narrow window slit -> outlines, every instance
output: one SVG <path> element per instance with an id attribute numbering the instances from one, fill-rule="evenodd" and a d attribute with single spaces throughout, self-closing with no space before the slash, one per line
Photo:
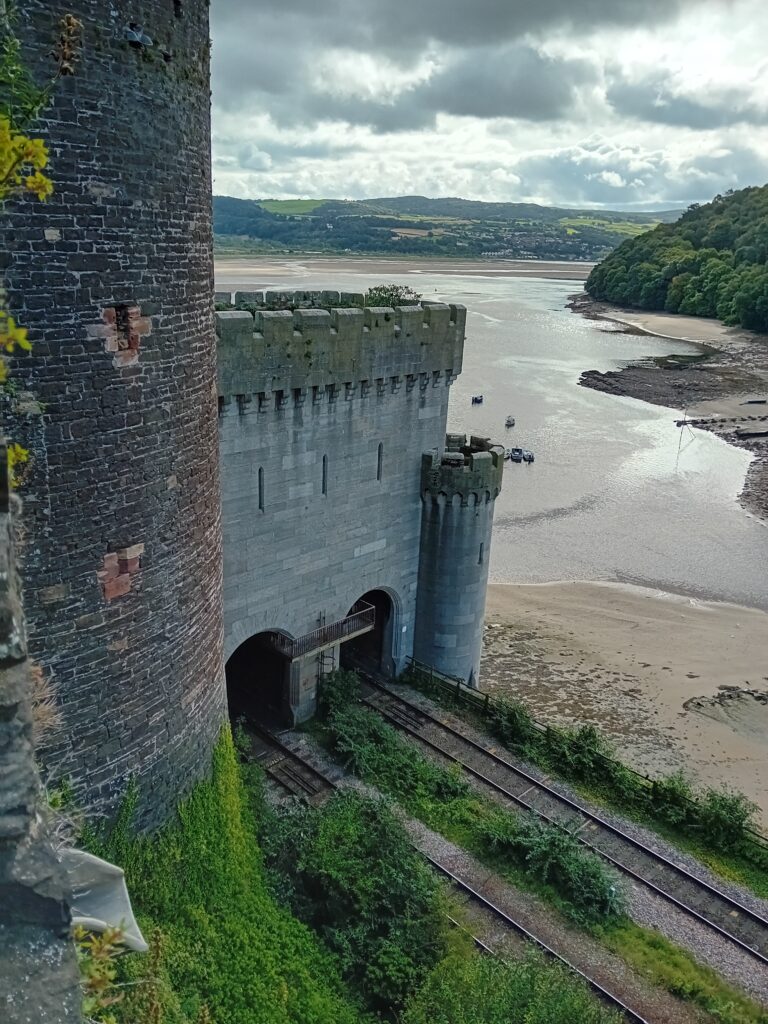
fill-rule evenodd
<path id="1" fill-rule="evenodd" d="M 263 512 L 265 507 L 264 488 L 264 471 L 262 467 L 259 467 L 258 472 L 258 504 L 259 510 Z"/>
<path id="2" fill-rule="evenodd" d="M 327 496 L 328 484 L 328 456 L 324 454 L 322 461 L 322 494 Z"/>
<path id="3" fill-rule="evenodd" d="M 383 469 L 383 443 L 378 443 L 377 462 L 377 481 L 381 481 L 382 477 Z"/>

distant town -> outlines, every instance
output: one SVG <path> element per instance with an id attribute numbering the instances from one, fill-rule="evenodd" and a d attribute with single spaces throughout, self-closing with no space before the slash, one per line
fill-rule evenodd
<path id="1" fill-rule="evenodd" d="M 214 226 L 216 250 L 219 255 L 315 253 L 592 261 L 602 258 L 628 237 L 634 237 L 659 223 L 675 222 L 682 210 L 636 213 L 555 208 L 523 203 L 478 202 L 456 198 L 432 199 L 416 196 L 349 201 L 315 199 L 293 200 L 247 200 L 214 195 Z"/>

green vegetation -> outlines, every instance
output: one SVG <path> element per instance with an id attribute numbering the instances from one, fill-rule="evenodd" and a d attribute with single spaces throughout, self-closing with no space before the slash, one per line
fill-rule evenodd
<path id="1" fill-rule="evenodd" d="M 592 297 L 635 307 L 717 318 L 725 323 L 757 331 L 768 331 L 768 189 L 768 185 L 719 195 L 709 204 L 691 206 L 675 225 L 663 224 L 638 238 L 626 241 L 591 272 L 586 288 Z"/>
<path id="2" fill-rule="evenodd" d="M 312 213 L 316 209 L 324 204 L 326 200 L 263 200 L 259 202 L 259 205 L 268 212 L 281 214 L 298 216 Z"/>
<path id="3" fill-rule="evenodd" d="M 349 791 L 336 794 L 321 810 L 300 804 L 286 811 L 267 813 L 261 831 L 262 848 L 276 895 L 298 917 L 308 924 L 333 953 L 346 980 L 371 1009 L 383 1013 L 402 1006 L 446 952 L 444 909 L 437 879 L 414 849 L 403 828 L 386 804 Z"/>
<path id="4" fill-rule="evenodd" d="M 402 1024 L 559 1024 L 619 1024 L 623 1017 L 604 1008 L 591 997 L 586 987 L 577 984 L 567 970 L 555 964 L 544 968 L 536 957 L 513 963 L 506 963 L 489 957 L 465 959 L 454 957 L 444 961 L 433 973 L 402 1018 Z"/>
<path id="5" fill-rule="evenodd" d="M 734 791 L 709 788 L 698 794 L 680 772 L 661 778 L 652 783 L 623 764 L 606 738 L 592 726 L 569 729 L 538 726 L 522 703 L 501 699 L 490 699 L 476 693 L 464 693 L 414 668 L 403 679 L 444 705 L 470 713 L 510 751 L 574 784 L 586 795 L 650 825 L 663 835 L 694 854 L 723 876 L 750 886 L 759 895 L 768 896 L 768 846 L 751 840 L 747 831 L 753 827 L 754 807 L 743 794 Z"/>
<path id="6" fill-rule="evenodd" d="M 151 1021 L 155 1024 L 197 1024 L 207 1014 L 218 1024 L 359 1024 L 359 1014 L 345 990 L 332 956 L 323 949 L 309 930 L 276 905 L 265 884 L 252 807 L 244 786 L 231 737 L 224 733 L 214 754 L 212 781 L 199 784 L 179 809 L 177 818 L 153 837 L 137 836 L 131 827 L 137 792 L 130 792 L 115 824 L 106 837 L 88 836 L 88 848 L 123 866 L 139 921 L 146 935 L 154 935 L 151 973 L 145 957 L 129 956 L 123 962 L 126 998 L 112 1010 L 118 1024 Z"/>
<path id="7" fill-rule="evenodd" d="M 528 204 L 474 202 L 460 199 L 427 199 L 423 197 L 382 198 L 362 201 L 310 200 L 245 200 L 215 195 L 213 203 L 216 244 L 218 254 L 270 253 L 275 252 L 399 255 L 414 257 L 480 257 L 559 260 L 590 260 L 600 258 L 630 235 L 678 214 L 634 214 L 557 209 Z"/>
<path id="8" fill-rule="evenodd" d="M 418 304 L 422 296 L 412 288 L 403 285 L 389 284 L 383 284 L 369 288 L 365 296 L 365 305 L 373 307 L 394 307 L 400 305 L 409 305 Z"/>
<path id="9" fill-rule="evenodd" d="M 627 237 L 633 237 L 646 232 L 658 222 L 640 223 L 633 221 L 609 220 L 597 214 L 593 215 L 584 214 L 579 216 L 572 216 L 560 218 L 559 223 L 565 227 L 580 228 L 588 227 L 605 230 Z"/>
<path id="10" fill-rule="evenodd" d="M 710 1013 L 714 1019 L 722 1024 L 768 1024 L 768 1012 L 744 994 L 727 983 L 713 970 L 699 963 L 688 953 L 668 940 L 658 932 L 643 928 L 627 920 L 605 931 L 601 938 L 606 945 L 651 982 Z"/>
<path id="11" fill-rule="evenodd" d="M 570 918 L 585 926 L 609 921 L 623 914 L 624 897 L 616 874 L 561 827 L 514 814 L 470 790 L 459 770 L 445 769 L 424 757 L 375 713 L 353 705 L 345 706 L 345 699 L 353 692 L 352 673 L 338 673 L 327 682 L 322 702 L 329 711 L 325 720 L 326 738 L 334 754 L 355 774 L 393 796 L 402 806 L 425 823 L 473 852 L 506 876 L 544 893 Z"/>
<path id="12" fill-rule="evenodd" d="M 395 796 L 405 809 L 485 861 L 494 870 L 519 885 L 534 886 L 654 984 L 704 1009 L 723 1024 L 768 1024 L 764 1009 L 654 930 L 638 926 L 623 914 L 622 894 L 612 889 L 611 874 L 605 875 L 602 863 L 586 852 L 568 832 L 512 815 L 470 794 L 461 777 L 426 760 L 375 714 L 352 706 L 359 684 L 355 674 L 342 672 L 327 677 L 322 692 L 326 739 L 358 774 Z M 494 990 L 500 976 L 484 965 L 440 964 L 404 1014 L 403 1024 L 426 1021 L 477 1024 L 508 1020 L 560 1020 L 556 1016 L 494 1016 L 494 1006 L 508 1006 Z M 516 964 L 498 970 L 511 972 L 505 984 L 525 1008 L 529 982 L 541 998 L 541 986 L 550 993 L 543 1004 L 550 1011 L 578 995 L 572 989 L 559 995 L 557 975 L 527 981 L 526 967 Z M 473 985 L 489 987 L 488 1001 Z"/>

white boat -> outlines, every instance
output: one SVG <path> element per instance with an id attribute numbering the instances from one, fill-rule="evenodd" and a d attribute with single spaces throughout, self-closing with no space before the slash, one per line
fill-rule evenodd
<path id="1" fill-rule="evenodd" d="M 515 419 L 512 415 L 507 415 L 505 422 L 505 427 L 510 428 L 515 426 Z"/>

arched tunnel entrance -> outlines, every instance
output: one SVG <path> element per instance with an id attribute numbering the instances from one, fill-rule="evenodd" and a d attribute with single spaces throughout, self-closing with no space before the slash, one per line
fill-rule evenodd
<path id="1" fill-rule="evenodd" d="M 261 724 L 270 729 L 282 728 L 293 724 L 289 698 L 290 661 L 275 648 L 274 633 L 265 632 L 255 635 L 244 642 L 235 650 L 226 663 L 226 678 L 229 713 L 233 722 L 242 717 Z"/>
<path id="2" fill-rule="evenodd" d="M 375 624 L 373 630 L 342 643 L 340 651 L 340 663 L 342 668 L 367 667 L 388 676 L 394 676 L 394 628 L 395 612 L 392 598 L 386 591 L 376 589 L 365 593 L 350 612 L 361 603 L 372 605 L 375 610 Z"/>

